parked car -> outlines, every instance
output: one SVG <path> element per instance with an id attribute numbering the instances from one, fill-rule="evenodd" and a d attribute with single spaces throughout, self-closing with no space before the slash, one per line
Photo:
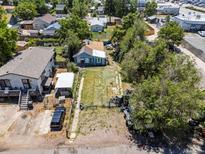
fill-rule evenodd
<path id="1" fill-rule="evenodd" d="M 205 37 L 205 31 L 198 31 L 198 33 L 200 36 Z"/>
<path id="2" fill-rule="evenodd" d="M 56 108 L 53 115 L 50 125 L 51 132 L 52 131 L 60 131 L 62 129 L 64 120 L 66 114 L 66 110 L 65 107 L 61 106 L 57 107 Z"/>

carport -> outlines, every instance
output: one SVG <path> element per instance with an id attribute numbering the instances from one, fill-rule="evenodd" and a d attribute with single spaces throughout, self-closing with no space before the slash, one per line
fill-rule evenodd
<path id="1" fill-rule="evenodd" d="M 74 73 L 72 72 L 67 72 L 65 73 L 61 73 L 57 74 L 57 82 L 55 86 L 55 97 L 63 96 L 68 97 L 72 97 L 72 91 L 74 79 Z"/>

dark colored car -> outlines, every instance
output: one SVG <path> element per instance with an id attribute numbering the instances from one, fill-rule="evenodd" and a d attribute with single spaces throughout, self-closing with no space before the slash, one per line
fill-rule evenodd
<path id="1" fill-rule="evenodd" d="M 57 107 L 54 112 L 50 125 L 51 131 L 60 131 L 62 129 L 65 116 L 66 112 L 66 111 L 65 107 Z"/>

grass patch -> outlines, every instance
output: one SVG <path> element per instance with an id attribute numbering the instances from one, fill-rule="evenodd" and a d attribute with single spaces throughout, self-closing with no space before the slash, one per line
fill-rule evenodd
<path id="1" fill-rule="evenodd" d="M 205 13 L 205 10 L 199 9 L 192 6 L 186 6 L 188 7 L 184 7 L 191 10 L 200 12 Z"/>
<path id="2" fill-rule="evenodd" d="M 63 48 L 65 47 L 61 46 L 57 46 L 59 47 L 55 47 L 56 57 L 56 61 L 59 62 L 64 62 L 66 59 L 62 56 Z"/>
<path id="3" fill-rule="evenodd" d="M 118 81 L 117 75 L 118 75 L 115 68 L 107 67 L 97 67 L 95 68 L 89 68 L 85 69 L 84 76 L 84 83 L 82 92 L 81 101 L 82 103 L 88 106 L 107 106 L 108 104 L 109 99 L 113 96 L 117 95 L 119 93 L 117 79 Z"/>
<path id="4" fill-rule="evenodd" d="M 96 41 L 106 41 L 111 39 L 113 31 L 114 31 L 115 26 L 108 26 L 105 30 L 104 28 L 104 32 L 92 32 L 92 39 Z"/>

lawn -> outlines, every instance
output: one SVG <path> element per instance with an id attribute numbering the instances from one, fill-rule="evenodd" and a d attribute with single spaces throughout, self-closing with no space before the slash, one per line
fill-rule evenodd
<path id="1" fill-rule="evenodd" d="M 106 41 L 111 39 L 113 31 L 114 31 L 115 26 L 108 26 L 105 30 L 104 28 L 104 32 L 93 32 L 92 35 L 92 39 L 96 41 Z"/>
<path id="2" fill-rule="evenodd" d="M 81 99 L 81 101 L 84 105 L 89 106 L 107 106 L 109 101 L 112 96 L 114 96 L 118 95 L 120 91 L 119 88 L 119 81 L 118 74 L 115 68 L 107 66 L 108 67 L 100 67 L 92 68 L 88 68 L 84 70 L 84 82 L 82 94 Z"/>
<path id="3" fill-rule="evenodd" d="M 66 59 L 62 56 L 63 48 L 62 46 L 57 46 L 59 47 L 55 47 L 56 57 L 56 61 L 59 62 L 64 62 L 65 60 Z"/>

